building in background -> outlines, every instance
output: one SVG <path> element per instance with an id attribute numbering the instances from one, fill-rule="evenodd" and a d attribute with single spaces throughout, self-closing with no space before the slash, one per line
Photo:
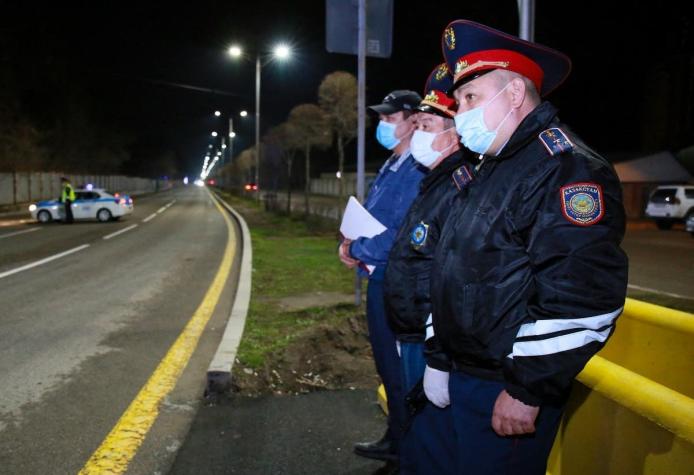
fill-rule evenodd
<path id="1" fill-rule="evenodd" d="M 639 158 L 623 161 L 615 164 L 615 170 L 623 186 L 624 202 L 627 218 L 632 219 L 642 218 L 649 195 L 656 186 L 671 184 L 684 184 L 693 182 L 693 177 L 680 163 L 670 151 L 663 151 L 654 154 Z"/>

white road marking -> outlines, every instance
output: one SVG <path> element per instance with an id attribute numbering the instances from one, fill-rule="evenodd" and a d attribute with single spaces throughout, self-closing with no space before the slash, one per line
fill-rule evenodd
<path id="1" fill-rule="evenodd" d="M 11 270 L 0 273 L 0 279 L 47 263 L 52 261 L 82 250 L 87 248 L 91 245 L 87 244 L 82 245 L 34 262 Z"/>
<path id="2" fill-rule="evenodd" d="M 137 224 L 133 224 L 133 225 L 127 227 L 116 232 L 115 232 L 103 237 L 104 240 L 107 240 L 133 229 L 137 227 L 138 226 Z"/>
<path id="3" fill-rule="evenodd" d="M 37 228 L 33 228 L 26 230 L 18 231 L 1 235 L 0 234 L 0 239 L 6 238 L 18 235 L 36 231 L 40 230 L 42 228 L 35 227 Z"/>
<path id="4" fill-rule="evenodd" d="M 156 217 L 157 214 L 155 213 L 153 213 L 141 221 L 143 222 L 144 223 L 145 223 L 151 220 Z"/>
<path id="5" fill-rule="evenodd" d="M 177 201 L 175 200 L 173 200 L 160 208 L 157 212 L 157 214 L 159 214 L 165 211 Z"/>
<path id="6" fill-rule="evenodd" d="M 673 293 L 662 291 L 655 289 L 640 286 L 631 284 L 628 284 L 628 287 L 635 290 L 639 290 L 648 292 L 672 297 L 681 299 L 694 300 L 694 297 Z"/>

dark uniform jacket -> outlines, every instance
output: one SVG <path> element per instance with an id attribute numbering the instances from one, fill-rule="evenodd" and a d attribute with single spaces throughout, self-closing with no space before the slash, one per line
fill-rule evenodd
<path id="1" fill-rule="evenodd" d="M 389 323 L 398 340 L 410 342 L 424 342 L 425 323 L 431 311 L 430 298 L 430 275 L 435 247 L 439 239 L 441 226 L 448 214 L 452 198 L 459 191 L 452 177 L 453 172 L 464 164 L 462 152 L 456 152 L 445 159 L 421 181 L 419 193 L 409 210 L 395 238 L 393 246 L 389 254 L 384 283 L 384 296 Z"/>
<path id="2" fill-rule="evenodd" d="M 627 257 L 619 247 L 626 227 L 619 180 L 610 164 L 585 145 L 556 118 L 556 109 L 545 101 L 523 120 L 498 157 L 484 157 L 473 180 L 455 200 L 436 251 L 432 271 L 431 290 L 434 332 L 439 343 L 454 363 L 455 368 L 478 376 L 502 379 L 510 395 L 526 404 L 537 405 L 565 397 L 573 379 L 613 332 L 616 320 L 623 308 L 627 282 Z"/>

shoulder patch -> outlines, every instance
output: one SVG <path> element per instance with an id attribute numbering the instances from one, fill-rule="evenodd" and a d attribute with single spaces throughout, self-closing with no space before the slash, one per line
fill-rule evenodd
<path id="1" fill-rule="evenodd" d="M 473 176 L 469 169 L 467 165 L 462 165 L 454 171 L 452 175 L 453 182 L 459 191 L 465 187 L 473 180 Z"/>
<path id="2" fill-rule="evenodd" d="M 538 137 L 551 156 L 557 155 L 571 150 L 575 147 L 563 131 L 559 128 L 550 128 L 540 133 Z"/>
<path id="3" fill-rule="evenodd" d="M 566 219 L 573 224 L 584 226 L 595 224 L 600 221 L 604 214 L 604 203 L 601 185 L 593 183 L 576 183 L 563 186 L 560 191 L 562 211 Z"/>
<path id="4" fill-rule="evenodd" d="M 413 229 L 410 236 L 411 240 L 411 244 L 415 249 L 419 249 L 425 244 L 428 234 L 429 225 L 423 222 L 419 222 Z"/>

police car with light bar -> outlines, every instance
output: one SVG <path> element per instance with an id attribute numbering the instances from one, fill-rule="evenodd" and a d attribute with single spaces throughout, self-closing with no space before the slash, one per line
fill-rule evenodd
<path id="1" fill-rule="evenodd" d="M 118 219 L 133 212 L 134 204 L 131 197 L 117 193 L 111 194 L 102 189 L 97 188 L 75 189 L 76 198 L 71 208 L 75 220 L 82 220 L 95 219 L 101 222 L 105 222 Z M 33 218 L 42 223 L 46 223 L 56 220 L 64 220 L 65 216 L 63 203 L 58 200 L 46 200 L 30 205 L 29 210 Z"/>

